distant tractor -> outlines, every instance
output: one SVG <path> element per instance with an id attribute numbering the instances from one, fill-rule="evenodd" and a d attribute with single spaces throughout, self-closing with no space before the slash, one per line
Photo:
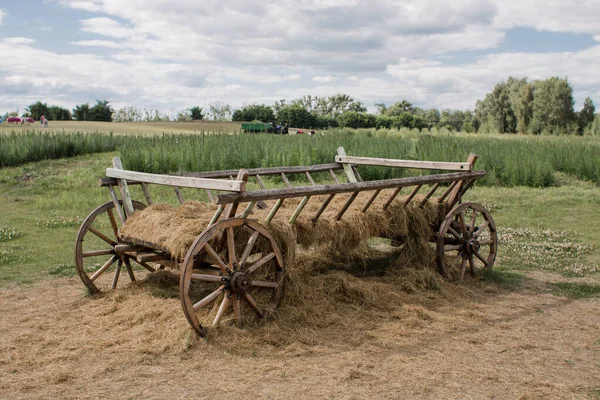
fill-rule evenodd
<path id="1" fill-rule="evenodd" d="M 288 134 L 288 124 L 283 124 L 267 123 L 263 123 L 259 121 L 254 121 L 249 123 L 242 123 L 241 126 L 242 130 L 247 133 L 267 133 L 284 134 Z"/>

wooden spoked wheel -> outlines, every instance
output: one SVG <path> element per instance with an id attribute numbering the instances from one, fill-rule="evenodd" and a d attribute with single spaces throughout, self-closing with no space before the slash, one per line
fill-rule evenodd
<path id="1" fill-rule="evenodd" d="M 436 247 L 437 253 L 437 263 L 440 271 L 448 280 L 463 280 L 468 267 L 473 276 L 479 268 L 492 268 L 496 257 L 497 249 L 497 235 L 495 223 L 489 211 L 477 203 L 464 203 L 454 207 L 447 215 L 442 223 L 438 234 Z"/>
<path id="2" fill-rule="evenodd" d="M 285 274 L 282 256 L 279 248 L 273 237 L 265 227 L 256 222 L 245 219 L 234 218 L 221 221 L 206 229 L 193 243 L 184 260 L 180 277 L 180 296 L 184 314 L 195 331 L 203 338 L 206 334 L 205 325 L 215 327 L 220 324 L 235 323 L 239 328 L 254 323 L 276 308 L 282 298 Z"/>
<path id="3" fill-rule="evenodd" d="M 139 264 L 135 259 L 117 251 L 116 247 L 120 242 L 118 235 L 118 230 L 121 222 L 113 202 L 107 202 L 92 211 L 82 224 L 77 235 L 75 250 L 75 264 L 79 275 L 82 281 L 92 294 L 95 294 L 117 288 L 127 280 L 119 278 L 126 269 L 130 281 L 136 281 L 134 269 L 139 269 L 138 265 L 154 273 L 154 268 L 146 263 Z M 145 204 L 133 201 L 134 209 L 139 210 L 146 208 Z M 122 210 L 122 203 L 119 204 Z"/>

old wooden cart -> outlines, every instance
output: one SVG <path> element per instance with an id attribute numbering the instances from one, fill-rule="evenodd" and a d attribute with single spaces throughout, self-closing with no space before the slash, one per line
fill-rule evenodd
<path id="1" fill-rule="evenodd" d="M 472 170 L 478 156 L 471 154 L 464 163 L 397 160 L 347 156 L 340 146 L 334 163 L 308 166 L 294 166 L 233 171 L 219 171 L 195 173 L 182 176 L 152 174 L 123 170 L 119 158 L 113 159 L 113 168 L 108 168 L 100 184 L 108 189 L 112 200 L 96 208 L 84 221 L 77 235 L 75 250 L 75 261 L 79 277 L 92 293 L 118 288 L 123 267 L 132 281 L 136 281 L 136 274 L 145 269 L 151 273 L 169 266 L 179 272 L 179 294 L 184 313 L 192 327 L 201 336 L 206 335 L 205 324 L 219 325 L 225 315 L 241 327 L 244 309 L 260 318 L 280 303 L 286 276 L 285 259 L 269 227 L 285 200 L 291 198 L 299 200 L 288 221 L 293 226 L 311 198 L 321 200 L 318 210 L 309 217 L 315 224 L 337 195 L 345 194 L 348 198 L 334 215 L 336 220 L 342 219 L 351 205 L 366 214 L 371 207 L 388 207 L 404 188 L 408 195 L 402 200 L 404 205 L 433 202 L 443 211 L 441 222 L 432 229 L 430 240 L 435 246 L 439 272 L 449 279 L 463 279 L 467 270 L 474 274 L 477 268 L 491 268 L 495 261 L 497 246 L 496 228 L 491 213 L 478 203 L 462 203 L 463 194 L 486 172 Z M 183 256 L 168 253 L 168 249 L 153 243 L 123 235 L 120 231 L 132 215 L 148 206 L 130 198 L 133 186 L 139 186 L 149 206 L 153 203 L 149 190 L 149 184 L 165 185 L 173 188 L 181 204 L 185 203 L 180 188 L 194 188 L 206 191 L 212 211 L 210 220 Z M 434 170 L 435 174 L 374 181 L 362 181 L 358 172 L 361 165 Z M 280 176 L 287 187 L 266 189 L 261 177 Z M 288 178 L 299 173 L 308 185 L 294 187 Z M 261 221 L 251 218 L 254 207 L 267 207 Z M 328 175 L 331 183 L 317 185 L 313 178 L 314 174 Z M 361 192 L 370 192 L 361 205 L 353 204 Z M 247 191 L 246 186 L 250 177 L 261 189 Z M 195 284 L 205 285 L 201 295 L 193 294 Z M 395 244 L 401 243 L 403 237 L 390 237 Z M 212 307 L 210 319 L 204 314 L 207 307 Z M 241 236 L 244 244 L 240 247 L 238 243 Z M 416 195 L 423 188 L 423 195 Z"/>

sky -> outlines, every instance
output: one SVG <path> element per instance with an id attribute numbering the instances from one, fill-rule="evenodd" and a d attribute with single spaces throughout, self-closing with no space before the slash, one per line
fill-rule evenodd
<path id="1" fill-rule="evenodd" d="M 253 103 L 270 105 L 280 99 L 292 100 L 308 94 L 322 96 L 345 93 L 364 103 L 372 112 L 376 103 L 392 104 L 403 99 L 425 108 L 471 109 L 499 82 L 510 76 L 532 80 L 566 76 L 573 87 L 577 110 L 587 96 L 600 103 L 600 0 L 581 0 L 575 3 L 562 0 L 343 0 L 0 0 L 0 112 L 20 110 L 39 100 L 71 109 L 76 105 L 106 99 L 116 108 L 127 106 L 160 110 L 171 115 L 187 108 L 222 101 L 236 108 Z"/>

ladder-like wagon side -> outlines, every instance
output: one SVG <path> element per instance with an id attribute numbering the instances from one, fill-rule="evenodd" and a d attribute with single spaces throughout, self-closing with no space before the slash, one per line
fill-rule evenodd
<path id="1" fill-rule="evenodd" d="M 497 244 L 496 228 L 489 211 L 475 203 L 461 203 L 464 194 L 486 172 L 472 170 L 477 157 L 473 154 L 463 163 L 399 160 L 347 156 L 343 148 L 339 148 L 335 163 L 310 166 L 298 166 L 190 173 L 180 176 L 149 174 L 123 170 L 119 158 L 114 159 L 112 168 L 107 169 L 107 178 L 102 178 L 100 184 L 108 188 L 112 201 L 99 207 L 84 221 L 78 235 L 75 256 L 80 278 L 93 293 L 99 291 L 94 281 L 114 264 L 117 264 L 111 287 L 116 289 L 122 265 L 126 268 L 131 280 L 136 280 L 131 261 L 152 272 L 167 266 L 180 270 L 180 296 L 185 316 L 200 336 L 206 333 L 197 316 L 197 311 L 210 304 L 219 297 L 223 298 L 213 322 L 217 326 L 227 308 L 233 307 L 235 321 L 241 326 L 241 303 L 247 304 L 260 317 L 280 302 L 286 272 L 282 253 L 268 228 L 286 199 L 301 198 L 288 222 L 293 225 L 311 198 L 326 196 L 310 220 L 316 224 L 336 195 L 351 194 L 335 215 L 335 220 L 340 221 L 361 192 L 373 192 L 360 211 L 366 214 L 379 196 L 388 195 L 383 208 L 389 207 L 403 189 L 408 192 L 404 205 L 417 201 L 421 207 L 433 200 L 446 216 L 437 230 L 431 231 L 431 241 L 436 243 L 438 268 L 445 277 L 463 279 L 468 266 L 473 274 L 477 263 L 491 269 L 495 259 Z M 144 204 L 132 200 L 128 185 L 140 185 L 148 206 L 153 203 L 148 187 L 149 183 L 173 187 L 179 201 L 184 202 L 180 187 L 203 189 L 216 209 L 204 231 L 196 239 L 183 259 L 178 258 L 159 245 L 135 238 L 120 236 L 115 211 L 122 226 L 135 211 L 145 208 Z M 373 181 L 362 181 L 356 165 L 364 165 L 451 171 L 439 174 Z M 191 300 L 190 292 L 193 281 L 215 284 L 217 288 L 196 302 Z M 271 305 L 262 307 L 250 294 L 251 288 L 261 288 L 271 292 Z M 110 249 L 83 251 L 82 244 L 86 235 L 110 245 Z M 104 214 L 108 217 L 114 240 L 91 225 L 99 216 Z M 86 271 L 83 261 L 86 257 L 102 256 L 110 256 L 107 261 L 92 271 Z M 266 189 L 261 177 L 280 175 L 286 188 Z M 261 222 L 248 219 L 254 207 L 262 208 L 269 207 L 266 202 L 271 203 L 269 211 Z M 293 186 L 287 176 L 296 174 L 303 174 L 311 186 Z M 317 184 L 310 173 L 330 173 L 333 184 Z M 242 231 L 249 236 L 243 239 L 248 241 L 242 253 L 236 254 L 236 238 Z M 271 265 L 269 274 L 262 280 L 251 275 L 266 265 Z M 246 192 L 246 183 L 252 177 L 261 189 Z M 257 240 L 267 243 L 269 249 L 254 253 Z M 336 173 L 343 170 L 348 182 L 341 183 Z M 417 198 L 417 194 L 424 186 L 429 188 L 425 195 Z M 453 270 L 448 260 L 449 256 L 458 261 Z M 444 192 L 436 198 L 432 197 L 440 188 Z M 238 211 L 240 204 L 247 204 L 243 210 Z M 389 237 L 395 241 L 403 239 L 398 237 Z M 116 188 L 121 195 L 121 200 L 117 197 Z"/>

